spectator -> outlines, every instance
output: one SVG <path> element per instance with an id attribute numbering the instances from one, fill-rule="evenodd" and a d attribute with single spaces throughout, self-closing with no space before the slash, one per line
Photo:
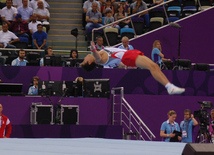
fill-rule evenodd
<path id="1" fill-rule="evenodd" d="M 39 77 L 35 76 L 34 76 L 32 80 L 33 84 L 33 86 L 29 87 L 28 94 L 29 95 L 38 95 L 38 87 Z"/>
<path id="2" fill-rule="evenodd" d="M 132 14 L 130 12 L 130 7 L 126 1 L 127 0 L 120 0 L 120 4 L 123 6 L 125 13 L 127 13 L 128 15 Z"/>
<path id="3" fill-rule="evenodd" d="M 6 3 L 6 8 L 5 6 L 2 10 L 1 16 L 2 22 L 6 22 L 10 27 L 10 25 L 15 19 L 13 18 L 15 17 L 17 13 L 17 9 L 11 5 L 13 4 L 12 1 L 13 0 L 7 0 Z"/>
<path id="4" fill-rule="evenodd" d="M 48 20 L 49 20 L 50 15 L 49 11 L 45 8 L 44 9 L 44 5 L 43 1 L 38 1 L 38 8 L 34 9 L 33 13 L 36 14 L 37 18 L 37 20 L 42 22 L 44 27 L 46 27 L 46 31 L 48 34 L 48 32 L 50 28 Z"/>
<path id="5" fill-rule="evenodd" d="M 101 9 L 99 2 L 98 2 L 95 0 L 88 0 L 84 2 L 83 9 L 84 13 L 87 13 L 90 9 L 91 11 L 92 5 L 93 3 L 97 3 L 97 9 L 100 13 Z"/>
<path id="6" fill-rule="evenodd" d="M 45 51 L 45 56 L 54 56 L 53 52 L 52 47 L 51 48 L 50 46 L 46 48 Z M 41 58 L 40 62 L 40 66 L 44 66 L 44 58 Z"/>
<path id="7" fill-rule="evenodd" d="M 111 9 L 107 9 L 106 14 L 106 16 L 104 22 L 105 25 L 109 24 L 115 21 L 114 17 L 112 15 L 112 10 Z M 119 29 L 119 26 L 115 24 L 114 24 L 110 26 L 105 27 L 107 28 L 111 28 L 115 27 L 115 28 Z"/>
<path id="8" fill-rule="evenodd" d="M 43 24 L 41 22 L 36 20 L 37 18 L 36 14 L 33 14 L 31 17 L 32 20 L 28 25 L 29 30 L 31 35 L 35 32 L 37 31 L 37 25 L 39 24 Z"/>
<path id="9" fill-rule="evenodd" d="M 10 122 L 9 118 L 2 114 L 3 108 L 2 104 L 0 104 L 0 125 L 1 123 L 0 130 L 0 138 L 9 138 L 12 130 L 11 122 Z M 4 129 L 8 128 L 7 129 L 7 130 Z M 6 135 L 5 133 L 6 131 Z"/>
<path id="10" fill-rule="evenodd" d="M 40 49 L 45 49 L 46 47 L 47 37 L 47 33 L 43 31 L 42 32 L 43 26 L 40 24 L 38 24 L 37 27 L 37 31 L 33 33 L 33 41 L 34 45 L 33 48 Z"/>
<path id="11" fill-rule="evenodd" d="M 209 133 L 211 137 L 211 141 L 214 145 L 214 109 L 212 109 L 211 112 L 211 117 L 212 121 L 210 122 L 209 129 Z"/>
<path id="12" fill-rule="evenodd" d="M 122 45 L 117 48 L 123 49 L 130 50 L 134 49 L 132 45 L 129 45 L 129 38 L 125 36 L 122 38 Z"/>
<path id="13" fill-rule="evenodd" d="M 151 55 L 152 60 L 156 63 L 160 65 L 160 67 L 161 69 L 162 61 L 172 61 L 169 59 L 164 58 L 164 54 L 162 53 L 161 42 L 159 40 L 155 40 L 153 44 L 153 49 Z M 158 60 L 155 60 L 155 57 L 158 56 Z"/>
<path id="14" fill-rule="evenodd" d="M 187 109 L 185 110 L 184 111 L 184 122 L 183 120 L 180 124 L 180 128 L 182 133 L 182 140 L 180 141 L 187 143 L 192 143 L 193 141 L 192 137 L 193 133 L 193 126 L 197 126 L 198 124 L 198 123 L 194 117 L 194 116 L 191 111 L 192 110 Z"/>
<path id="15" fill-rule="evenodd" d="M 22 21 L 22 16 L 19 14 L 18 13 L 15 17 L 16 21 L 13 21 L 11 25 L 10 24 L 10 29 L 16 36 L 21 37 L 25 37 L 29 39 L 29 35 L 28 34 L 29 30 L 28 27 L 28 23 L 26 21 Z"/>
<path id="16" fill-rule="evenodd" d="M 23 1 L 25 0 L 13 0 L 13 6 L 17 8 L 23 6 Z M 29 6 L 29 2 L 30 4 L 29 0 L 27 0 L 28 2 L 27 1 L 27 6 Z"/>
<path id="17" fill-rule="evenodd" d="M 25 52 L 22 48 L 18 53 L 18 57 L 12 61 L 11 66 L 27 66 L 25 65 L 29 62 L 28 61 L 24 59 L 26 53 Z"/>
<path id="18" fill-rule="evenodd" d="M 106 5 L 102 7 L 102 12 L 106 17 L 107 13 L 106 11 L 111 10 L 112 11 L 112 15 L 114 15 L 115 10 L 113 6 L 111 4 L 111 0 L 106 0 Z"/>
<path id="19" fill-rule="evenodd" d="M 74 59 L 78 59 L 78 51 L 76 49 L 72 49 L 70 53 L 70 58 Z"/>
<path id="20" fill-rule="evenodd" d="M 19 40 L 19 38 L 13 33 L 8 30 L 8 25 L 7 23 L 3 23 L 2 28 L 2 30 L 0 32 L 0 47 L 3 48 L 17 48 L 13 45 L 11 44 L 14 42 L 20 41 Z"/>
<path id="21" fill-rule="evenodd" d="M 99 36 L 96 38 L 96 43 L 95 47 L 97 51 L 99 51 L 103 49 L 104 49 L 103 42 L 103 37 Z"/>
<path id="22" fill-rule="evenodd" d="M 118 2 L 117 4 L 116 0 L 111 0 L 111 4 L 115 9 L 116 11 L 118 7 Z M 103 6 L 107 5 L 107 0 L 99 0 L 99 1 L 102 7 Z"/>
<path id="23" fill-rule="evenodd" d="M 165 142 L 170 142 L 170 139 L 174 137 L 175 137 L 175 133 L 172 133 L 175 131 L 173 130 L 180 131 L 180 128 L 177 122 L 175 122 L 175 120 L 177 115 L 175 111 L 173 110 L 172 110 L 168 112 L 168 118 L 170 118 L 166 121 L 162 123 L 161 127 L 160 136 L 164 138 L 165 138 Z M 177 140 L 179 140 L 180 142 L 181 138 L 179 135 Z"/>
<path id="24" fill-rule="evenodd" d="M 87 21 L 86 28 L 85 28 L 87 32 L 88 30 L 88 28 L 96 28 L 104 26 L 100 23 L 102 23 L 102 14 L 98 11 L 97 10 L 98 4 L 95 2 L 93 2 L 92 7 L 92 9 L 87 12 L 86 17 L 86 23 Z"/>
<path id="25" fill-rule="evenodd" d="M 44 5 L 45 8 L 47 8 L 47 2 L 46 4 L 44 0 L 31 0 L 30 4 L 28 5 L 32 8 L 33 8 L 34 11 L 38 6 L 37 2 L 38 3 L 40 1 L 42 1 Z"/>
<path id="26" fill-rule="evenodd" d="M 18 13 L 21 14 L 23 21 L 27 22 L 28 24 L 31 20 L 31 17 L 33 13 L 33 9 L 32 8 L 28 6 L 29 0 L 22 0 L 23 5 L 19 6 L 18 9 Z"/>
<path id="27" fill-rule="evenodd" d="M 118 10 L 116 11 L 118 11 L 115 15 L 115 19 L 116 21 L 124 18 L 127 17 L 127 13 L 124 12 L 124 9 L 122 5 L 119 5 Z M 130 23 L 130 19 L 126 19 L 126 20 L 119 22 L 118 26 L 117 27 L 118 29 L 125 28 L 129 28 L 129 25 L 128 24 Z"/>
<path id="28" fill-rule="evenodd" d="M 130 7 L 131 7 L 132 11 L 133 14 L 144 10 L 148 9 L 146 3 L 142 0 L 137 0 L 136 2 L 132 3 Z M 147 27 L 149 27 L 149 21 L 150 23 L 149 19 L 150 21 L 148 11 L 145 12 L 137 16 L 145 19 L 144 20 L 145 22 Z"/>

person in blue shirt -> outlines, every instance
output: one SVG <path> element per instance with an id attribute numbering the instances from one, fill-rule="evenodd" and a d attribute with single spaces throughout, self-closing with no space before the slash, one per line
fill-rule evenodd
<path id="1" fill-rule="evenodd" d="M 34 45 L 33 48 L 38 49 L 45 49 L 46 47 L 47 37 L 47 33 L 43 31 L 41 30 L 43 30 L 43 26 L 40 24 L 37 25 L 37 30 L 39 31 L 34 32 L 33 35 L 33 41 Z"/>
<path id="2" fill-rule="evenodd" d="M 33 86 L 29 87 L 28 94 L 29 95 L 38 95 L 38 85 L 39 77 L 35 76 L 34 76 L 32 80 L 33 82 Z"/>
<path id="3" fill-rule="evenodd" d="M 191 110 L 187 109 L 185 110 L 184 111 L 184 119 L 185 120 L 181 121 L 180 126 L 180 128 L 182 132 L 182 140 L 181 140 L 182 142 L 191 143 L 193 142 L 192 136 L 193 134 L 193 127 L 198 125 L 198 123 L 196 119 L 195 119 L 193 114 L 192 114 Z"/>
<path id="4" fill-rule="evenodd" d="M 27 66 L 25 65 L 29 62 L 23 58 L 25 57 L 25 52 L 22 48 L 18 53 L 18 58 L 14 59 L 11 64 L 11 66 Z"/>
<path id="5" fill-rule="evenodd" d="M 151 55 L 152 61 L 153 61 L 161 66 L 162 61 L 170 61 L 172 60 L 168 59 L 165 58 L 163 52 L 162 54 L 161 42 L 159 40 L 155 40 L 153 44 L 153 49 Z"/>
<path id="6" fill-rule="evenodd" d="M 134 49 L 132 45 L 129 45 L 129 38 L 125 36 L 122 38 L 122 45 L 117 48 L 121 48 L 119 49 L 133 50 Z"/>
<path id="7" fill-rule="evenodd" d="M 175 133 L 172 133 L 175 131 L 173 130 L 180 131 L 180 128 L 178 123 L 176 122 L 175 121 L 175 120 L 177 116 L 176 112 L 173 110 L 172 110 L 168 112 L 168 120 L 162 123 L 160 131 L 160 136 L 164 138 L 165 138 L 165 142 L 170 142 L 170 139 L 174 137 L 175 137 Z M 178 138 L 179 142 L 181 139 L 181 138 L 179 135 Z"/>

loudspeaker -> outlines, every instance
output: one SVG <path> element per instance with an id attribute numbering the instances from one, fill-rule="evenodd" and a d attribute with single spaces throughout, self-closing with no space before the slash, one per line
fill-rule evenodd
<path id="1" fill-rule="evenodd" d="M 192 143 L 188 143 L 188 145 L 187 143 L 183 151 L 182 155 L 213 155 L 214 153 L 214 145 L 212 144 L 207 144 L 203 143 L 205 144 Z"/>

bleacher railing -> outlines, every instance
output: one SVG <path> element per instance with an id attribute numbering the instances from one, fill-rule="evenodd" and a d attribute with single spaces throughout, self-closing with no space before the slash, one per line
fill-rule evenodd
<path id="1" fill-rule="evenodd" d="M 94 41 L 94 31 L 95 31 L 106 28 L 107 27 L 113 25 L 117 23 L 125 20 L 138 15 L 149 11 L 158 7 L 163 6 L 166 18 L 169 24 L 168 16 L 165 8 L 165 4 L 167 4 L 175 0 L 170 0 L 166 2 L 164 2 L 154 6 L 142 11 L 136 13 L 128 16 L 124 18 L 111 23 L 98 28 L 96 28 L 92 29 L 92 41 Z M 108 46 L 110 46 L 108 39 L 105 33 L 104 31 L 104 33 Z M 136 36 L 137 38 L 136 33 L 131 19 L 131 24 L 135 34 L 135 38 Z"/>
<path id="2" fill-rule="evenodd" d="M 125 99 L 124 96 L 124 88 L 122 87 L 115 87 L 117 88 L 112 88 L 111 93 L 113 96 L 112 118 L 112 124 L 115 125 L 120 124 L 118 125 L 123 125 L 124 129 L 124 133 L 125 131 L 127 134 L 128 135 L 135 135 L 136 139 L 140 140 L 144 140 L 144 141 L 148 139 L 148 140 L 152 141 L 153 138 L 156 138 L 154 134 L 151 131 L 141 119 L 134 110 Z M 117 101 L 116 97 L 120 97 L 119 98 Z M 119 94 L 117 93 L 119 90 Z M 128 133 L 126 131 L 128 130 Z"/>

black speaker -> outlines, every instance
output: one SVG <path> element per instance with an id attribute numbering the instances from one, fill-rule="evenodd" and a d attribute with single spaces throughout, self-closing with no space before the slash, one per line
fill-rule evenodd
<path id="1" fill-rule="evenodd" d="M 209 64 L 201 63 L 196 63 L 194 66 L 194 70 L 201 71 L 210 71 L 210 68 Z"/>
<path id="2" fill-rule="evenodd" d="M 188 145 L 187 143 L 183 151 L 182 155 L 214 155 L 214 145 L 212 144 L 207 144 L 203 143 L 205 144 L 192 143 L 188 143 Z"/>

